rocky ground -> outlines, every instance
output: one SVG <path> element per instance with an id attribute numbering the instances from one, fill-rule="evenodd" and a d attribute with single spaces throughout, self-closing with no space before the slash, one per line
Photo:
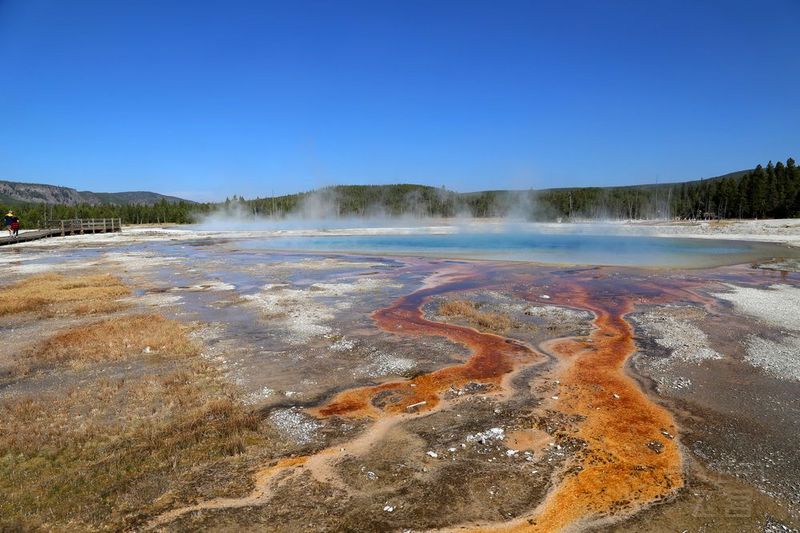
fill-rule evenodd
<path id="1" fill-rule="evenodd" d="M 710 531 L 791 531 L 800 528 L 800 464 L 795 435 L 800 434 L 799 324 L 800 278 L 790 271 L 745 267 L 656 275 L 631 269 L 572 269 L 413 259 L 267 253 L 238 250 L 234 244 L 192 241 L 142 233 L 125 236 L 125 246 L 110 236 L 89 236 L 76 245 L 14 247 L 0 258 L 11 273 L 0 288 L 4 353 L 0 361 L 0 406 L 5 434 L 34 435 L 29 446 L 19 439 L 0 439 L 0 475 L 4 488 L 0 529 L 106 529 L 336 531 L 402 531 L 509 528 L 536 531 L 556 522 L 575 530 Z M 593 484 L 598 471 L 633 484 L 612 486 L 616 499 L 596 497 L 608 489 Z M 42 275 L 54 276 L 45 294 L 31 294 L 29 308 L 18 303 L 25 283 L 44 288 Z M 595 424 L 607 408 L 626 414 L 624 426 Z M 508 347 L 508 354 L 484 354 L 480 365 L 471 365 L 486 342 Z M 553 522 L 553 502 L 570 501 L 569 518 Z M 365 399 L 365 407 L 346 408 L 342 398 Z M 633 335 L 630 357 L 613 358 Z M 592 370 L 595 361 L 607 374 L 581 371 L 581 360 Z M 629 442 L 617 437 L 639 423 Z M 122 466 L 106 476 L 108 460 Z M 80 284 L 89 276 L 99 277 L 90 288 Z M 639 408 L 653 416 L 636 420 Z"/>

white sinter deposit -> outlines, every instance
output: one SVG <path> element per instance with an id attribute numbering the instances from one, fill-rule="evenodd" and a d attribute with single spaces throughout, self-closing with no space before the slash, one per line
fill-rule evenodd
<path id="1" fill-rule="evenodd" d="M 348 309 L 353 303 L 346 298 L 361 293 L 372 293 L 401 286 L 384 280 L 371 278 L 359 278 L 349 283 L 316 283 L 304 288 L 298 288 L 287 283 L 265 285 L 259 294 L 242 296 L 244 300 L 256 306 L 272 321 L 280 321 L 289 334 L 284 338 L 289 344 L 299 345 L 307 342 L 313 338 L 328 335 L 332 335 L 336 332 L 330 323 L 335 317 L 336 311 Z M 334 303 L 325 302 L 324 298 L 341 298 Z"/>
<path id="2" fill-rule="evenodd" d="M 746 346 L 748 352 L 745 358 L 750 364 L 779 379 L 800 381 L 800 337 L 791 335 L 779 342 L 753 335 L 748 338 Z"/>
<path id="3" fill-rule="evenodd" d="M 764 289 L 728 285 L 730 292 L 716 293 L 715 297 L 732 303 L 738 312 L 757 318 L 761 322 L 770 326 L 780 328 L 783 338 L 778 341 L 751 334 L 746 343 L 747 354 L 745 358 L 750 364 L 779 379 L 800 381 L 800 288 L 782 284 L 777 284 Z"/>
<path id="4" fill-rule="evenodd" d="M 641 328 L 648 337 L 652 338 L 657 345 L 670 350 L 670 357 L 648 357 L 641 360 L 649 369 L 649 373 L 657 383 L 660 391 L 675 391 L 690 388 L 692 384 L 688 378 L 677 375 L 680 367 L 688 363 L 699 364 L 707 360 L 722 359 L 722 355 L 710 347 L 707 335 L 699 328 L 690 322 L 690 317 L 701 316 L 704 312 L 696 308 L 676 306 L 665 306 L 657 310 L 644 313 L 631 315 L 631 320 Z"/>
<path id="5" fill-rule="evenodd" d="M 800 287 L 781 284 L 775 284 L 765 289 L 727 285 L 730 291 L 712 294 L 716 298 L 727 301 L 732 303 L 737 311 L 757 318 L 768 325 L 789 329 L 800 332 Z"/>
<path id="6" fill-rule="evenodd" d="M 313 418 L 304 413 L 298 408 L 274 409 L 269 418 L 271 424 L 285 437 L 299 444 L 307 444 L 316 439 L 318 430 L 324 426 Z"/>

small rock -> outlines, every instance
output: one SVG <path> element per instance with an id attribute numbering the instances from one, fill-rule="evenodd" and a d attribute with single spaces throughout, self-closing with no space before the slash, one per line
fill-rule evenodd
<path id="1" fill-rule="evenodd" d="M 431 457 L 434 458 L 438 458 L 438 454 L 436 452 L 432 451 L 428 451 L 426 454 Z"/>
<path id="2" fill-rule="evenodd" d="M 505 437 L 505 433 L 503 429 L 495 427 L 483 432 L 471 435 L 467 435 L 465 440 L 468 442 L 477 442 L 481 444 L 486 444 L 493 440 L 503 440 Z"/>
<path id="3" fill-rule="evenodd" d="M 419 409 L 427 404 L 427 401 L 422 401 L 407 406 L 406 411 L 410 413 L 417 412 Z"/>
<path id="4" fill-rule="evenodd" d="M 395 506 L 389 505 L 388 504 L 384 506 L 383 510 L 386 512 L 391 513 L 395 510 Z"/>
<path id="5" fill-rule="evenodd" d="M 655 440 L 652 440 L 647 443 L 647 447 L 653 451 L 654 452 L 658 454 L 662 453 L 664 448 L 664 444 L 660 442 Z"/>

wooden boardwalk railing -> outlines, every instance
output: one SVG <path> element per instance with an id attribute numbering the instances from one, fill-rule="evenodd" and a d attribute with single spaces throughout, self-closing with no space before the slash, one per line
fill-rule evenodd
<path id="1" fill-rule="evenodd" d="M 101 233 L 121 231 L 121 218 L 104 218 L 102 219 L 70 219 L 64 220 L 46 221 L 42 224 L 40 229 L 45 229 L 58 230 L 61 236 L 90 233 Z"/>
<path id="2" fill-rule="evenodd" d="M 37 230 L 21 232 L 17 237 L 9 237 L 5 229 L 0 234 L 0 245 L 31 241 L 51 237 L 96 233 L 121 232 L 122 222 L 120 218 L 103 218 L 101 219 L 72 219 L 64 220 L 44 221 Z"/>

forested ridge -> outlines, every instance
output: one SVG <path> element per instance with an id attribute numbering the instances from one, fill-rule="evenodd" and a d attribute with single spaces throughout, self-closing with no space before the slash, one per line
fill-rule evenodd
<path id="1" fill-rule="evenodd" d="M 750 171 L 734 173 L 710 179 L 673 184 L 648 185 L 621 187 L 557 189 L 539 191 L 538 200 L 560 216 L 605 217 L 619 219 L 664 218 L 698 219 L 703 218 L 783 218 L 800 216 L 800 170 L 793 159 L 789 158 L 786 162 L 768 163 L 765 168 L 761 165 Z"/>
<path id="2" fill-rule="evenodd" d="M 0 209 L 15 209 L 25 227 L 35 227 L 41 220 L 75 218 L 121 218 L 126 224 L 149 223 L 186 223 L 200 220 L 205 214 L 216 213 L 244 219 L 262 217 L 279 219 L 290 215 L 310 218 L 323 217 L 405 216 L 420 217 L 479 217 L 512 216 L 534 220 L 617 219 L 677 218 L 686 219 L 737 218 L 779 218 L 800 216 L 800 170 L 792 158 L 784 162 L 758 165 L 755 169 L 697 181 L 617 187 L 587 187 L 518 191 L 503 190 L 460 193 L 446 189 L 412 184 L 335 186 L 297 194 L 251 199 L 234 196 L 221 203 L 169 202 L 165 200 L 151 204 L 55 205 L 14 203 L 0 197 Z"/>

